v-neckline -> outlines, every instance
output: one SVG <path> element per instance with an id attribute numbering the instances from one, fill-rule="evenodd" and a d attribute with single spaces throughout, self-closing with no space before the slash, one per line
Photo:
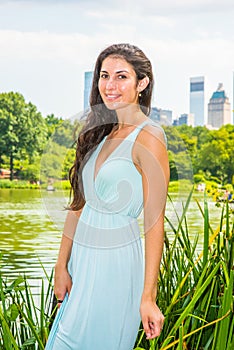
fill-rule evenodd
<path id="1" fill-rule="evenodd" d="M 103 146 L 105 142 L 108 135 L 104 136 L 103 140 L 99 143 L 97 151 L 98 151 L 96 157 L 95 155 L 93 170 L 93 182 L 95 183 L 101 169 L 109 159 L 123 143 L 124 141 L 128 139 L 129 136 L 145 123 L 149 121 L 147 120 L 145 120 L 145 121 L 138 125 L 124 138 L 122 140 L 113 150 L 107 157 L 101 165 L 96 174 L 96 166 L 98 157 L 103 148 Z"/>

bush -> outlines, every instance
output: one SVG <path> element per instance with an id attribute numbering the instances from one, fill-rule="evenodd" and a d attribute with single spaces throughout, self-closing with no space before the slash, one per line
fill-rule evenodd
<path id="1" fill-rule="evenodd" d="M 189 180 L 184 179 L 182 180 L 174 181 L 170 181 L 168 191 L 170 193 L 175 193 L 180 191 L 189 192 L 191 191 L 191 189 L 193 186 L 192 182 Z"/>
<path id="2" fill-rule="evenodd" d="M 205 181 L 205 179 L 203 175 L 201 174 L 195 174 L 193 177 L 194 182 L 195 184 L 204 183 Z"/>
<path id="3" fill-rule="evenodd" d="M 0 188 L 4 188 L 21 189 L 38 189 L 40 188 L 39 184 L 33 184 L 27 181 L 19 180 L 15 180 L 11 181 L 9 180 L 1 179 L 0 182 Z"/>

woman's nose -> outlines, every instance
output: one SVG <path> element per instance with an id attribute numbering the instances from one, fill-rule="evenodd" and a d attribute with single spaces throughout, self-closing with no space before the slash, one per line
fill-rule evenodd
<path id="1" fill-rule="evenodd" d="M 112 89 L 116 88 L 116 83 L 114 79 L 114 78 L 111 77 L 107 80 L 106 85 L 106 89 Z"/>

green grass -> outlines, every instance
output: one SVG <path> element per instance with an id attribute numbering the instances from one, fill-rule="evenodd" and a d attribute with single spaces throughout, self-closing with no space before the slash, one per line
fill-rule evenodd
<path id="1" fill-rule="evenodd" d="M 204 203 L 197 203 L 204 222 L 203 229 L 204 235 L 202 251 L 199 255 L 197 247 L 198 236 L 192 241 L 189 237 L 189 229 L 186 216 L 192 196 L 192 191 L 183 207 L 183 211 L 180 216 L 175 212 L 177 216 L 177 224 L 175 225 L 166 217 L 170 230 L 165 235 L 165 242 L 159 279 L 158 290 L 158 304 L 165 316 L 164 326 L 161 335 L 153 340 L 147 341 L 141 324 L 134 350 L 164 350 L 168 349 L 177 350 L 230 350 L 234 348 L 233 290 L 233 269 L 234 247 L 233 224 L 231 218 L 231 210 L 228 203 L 224 203 L 222 208 L 219 226 L 214 228 L 209 219 L 209 206 L 204 196 Z M 45 272 L 48 286 L 45 291 L 43 279 L 41 282 L 40 305 L 36 305 L 35 299 L 25 277 L 20 277 L 11 283 L 0 276 L 0 348 L 5 350 L 18 349 L 27 349 L 32 350 L 43 349 L 48 337 L 51 320 L 52 282 L 53 275 L 49 276 Z"/>
<path id="2" fill-rule="evenodd" d="M 11 181 L 8 179 L 0 179 L 0 189 L 3 188 L 21 189 L 39 189 L 40 187 L 40 186 L 36 184 L 32 184 L 28 181 L 24 180 L 15 180 Z"/>
<path id="3" fill-rule="evenodd" d="M 193 186 L 192 182 L 190 180 L 182 179 L 183 180 L 175 181 L 170 181 L 168 190 L 170 194 L 171 193 L 174 193 L 180 191 L 186 191 L 190 192 L 190 191 Z"/>
<path id="4" fill-rule="evenodd" d="M 28 181 L 24 180 L 15 180 L 11 181 L 8 179 L 0 179 L 0 189 L 46 189 L 48 185 L 46 183 L 40 184 L 42 185 L 37 184 L 33 184 Z M 53 183 L 53 187 L 57 190 L 70 190 L 70 184 L 69 180 L 57 180 Z"/>

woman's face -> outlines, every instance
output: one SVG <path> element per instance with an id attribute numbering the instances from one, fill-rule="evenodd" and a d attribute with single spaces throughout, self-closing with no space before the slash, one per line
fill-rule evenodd
<path id="1" fill-rule="evenodd" d="M 130 104 L 134 104 L 138 103 L 138 97 L 139 93 L 136 74 L 133 68 L 125 59 L 121 58 L 115 58 L 110 56 L 105 59 L 102 64 L 100 74 L 99 81 L 98 85 L 100 94 L 104 103 L 108 109 L 116 110 L 120 108 L 124 108 Z"/>

